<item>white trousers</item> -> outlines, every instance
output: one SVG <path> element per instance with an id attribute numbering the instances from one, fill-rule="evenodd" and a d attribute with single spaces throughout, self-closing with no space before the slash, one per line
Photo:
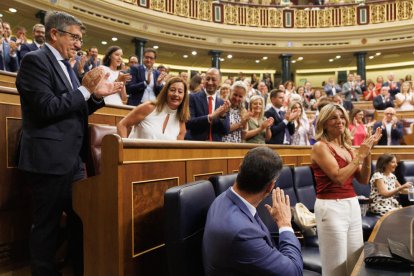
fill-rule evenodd
<path id="1" fill-rule="evenodd" d="M 363 238 L 360 207 L 357 198 L 339 199 L 335 200 L 317 199 L 315 203 L 315 213 L 317 225 L 317 229 L 322 266 L 322 276 L 343 276 L 350 275 L 359 257 L 363 247 Z"/>

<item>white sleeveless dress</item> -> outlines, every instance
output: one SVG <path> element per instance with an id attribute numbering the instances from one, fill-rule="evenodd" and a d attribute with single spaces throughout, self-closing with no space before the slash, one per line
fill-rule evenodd
<path id="1" fill-rule="evenodd" d="M 158 113 L 156 108 L 142 121 L 138 124 L 134 126 L 128 138 L 152 139 L 155 140 L 177 140 L 180 130 L 180 122 L 177 115 L 177 110 L 172 110 L 165 104 L 164 107 L 160 113 Z M 162 134 L 163 124 L 168 114 L 170 114 L 170 116 L 164 132 Z"/>

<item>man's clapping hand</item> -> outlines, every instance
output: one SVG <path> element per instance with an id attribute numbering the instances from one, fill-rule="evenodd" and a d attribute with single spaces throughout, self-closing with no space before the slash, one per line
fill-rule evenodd
<path id="1" fill-rule="evenodd" d="M 112 82 L 108 81 L 109 73 L 106 74 L 104 69 L 101 67 L 97 67 L 87 72 L 82 80 L 82 84 L 91 94 L 95 94 L 96 98 L 101 98 L 112 94 L 120 92 L 123 86 L 123 82 Z"/>

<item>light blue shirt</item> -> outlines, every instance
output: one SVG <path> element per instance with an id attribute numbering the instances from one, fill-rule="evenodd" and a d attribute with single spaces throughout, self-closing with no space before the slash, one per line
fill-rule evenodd
<path id="1" fill-rule="evenodd" d="M 141 103 L 143 103 L 149 101 L 154 101 L 156 100 L 156 96 L 154 90 L 155 81 L 153 71 L 151 74 L 151 82 L 148 84 L 147 85 L 142 98 Z M 148 79 L 148 68 L 145 67 L 145 77 L 147 81 Z M 152 69 L 152 71 L 154 70 L 156 69 Z"/>
<path id="2" fill-rule="evenodd" d="M 61 61 L 65 60 L 64 59 L 58 51 L 51 45 L 47 43 L 44 44 L 51 50 L 51 51 L 55 57 L 57 59 L 58 63 L 62 69 L 70 84 L 72 87 L 72 83 L 70 78 L 69 73 L 65 65 Z M 86 87 L 82 86 L 81 85 L 78 89 L 83 95 L 86 101 L 90 98 L 91 94 Z"/>

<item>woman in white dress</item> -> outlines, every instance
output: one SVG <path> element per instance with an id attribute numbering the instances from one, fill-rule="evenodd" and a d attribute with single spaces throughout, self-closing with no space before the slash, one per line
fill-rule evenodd
<path id="1" fill-rule="evenodd" d="M 167 82 L 157 97 L 155 102 L 148 101 L 138 106 L 133 110 L 123 119 L 118 123 L 117 127 L 118 133 L 121 137 L 126 138 L 129 129 L 133 128 L 128 138 L 152 139 L 159 140 L 183 140 L 186 132 L 185 122 L 189 119 L 189 98 L 186 84 L 180 77 L 172 77 Z"/>
<path id="2" fill-rule="evenodd" d="M 103 66 L 106 73 L 109 73 L 108 81 L 117 82 L 123 82 L 124 84 L 123 89 L 118 93 L 113 94 L 105 97 L 104 100 L 106 104 L 110 104 L 121 105 L 127 100 L 127 96 L 125 88 L 125 82 L 129 81 L 131 78 L 130 74 L 125 74 L 121 72 L 123 51 L 119 46 L 112 46 L 108 48 L 106 53 L 103 59 Z"/>
<path id="3" fill-rule="evenodd" d="M 414 110 L 414 96 L 413 92 L 409 91 L 411 90 L 410 83 L 406 81 L 401 85 L 401 88 L 400 93 L 396 94 L 394 102 L 395 106 L 401 110 Z"/>

